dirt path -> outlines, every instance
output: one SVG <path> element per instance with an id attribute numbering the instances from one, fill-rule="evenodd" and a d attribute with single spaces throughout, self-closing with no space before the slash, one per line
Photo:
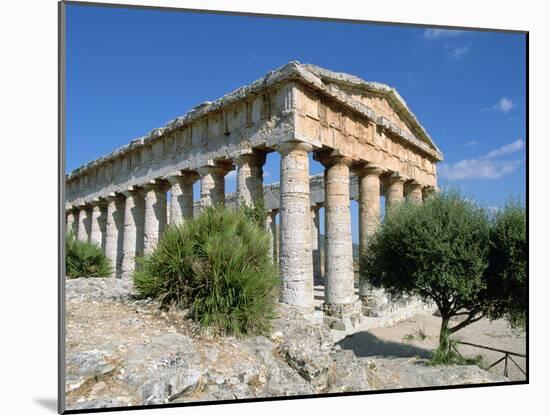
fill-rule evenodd
<path id="1" fill-rule="evenodd" d="M 358 357 L 381 356 L 387 356 L 408 357 L 412 356 L 429 357 L 430 353 L 437 345 L 441 318 L 427 314 L 423 314 L 403 321 L 391 327 L 376 328 L 368 331 L 363 331 L 347 337 L 339 342 L 342 348 L 353 350 Z M 487 319 L 483 319 L 455 333 L 454 339 L 522 354 L 526 354 L 526 338 L 525 331 L 512 329 L 505 320 L 497 320 L 492 322 Z M 476 348 L 469 346 L 459 345 L 459 350 L 464 356 L 473 357 L 481 355 L 486 366 L 503 357 L 503 353 Z M 512 363 L 508 362 L 508 377 L 512 380 L 524 380 L 525 376 Z M 502 375 L 504 368 L 504 363 L 502 362 L 489 371 Z M 526 359 L 521 357 L 513 357 L 520 367 L 525 371 Z"/>

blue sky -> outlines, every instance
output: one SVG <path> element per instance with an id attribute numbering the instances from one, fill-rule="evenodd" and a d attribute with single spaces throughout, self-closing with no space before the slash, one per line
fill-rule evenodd
<path id="1" fill-rule="evenodd" d="M 291 60 L 315 64 L 333 70 L 351 73 L 364 79 L 386 83 L 396 88 L 442 151 L 446 159 L 438 166 L 440 187 L 455 186 L 466 195 L 487 206 L 498 207 L 512 196 L 525 200 L 526 151 L 525 36 L 521 34 L 445 30 L 382 25 L 305 20 L 69 5 L 67 11 L 67 114 L 66 167 L 68 171 L 117 148 L 184 113 L 203 101 L 216 99 L 236 88 L 247 84 Z M 270 153 L 265 168 L 267 182 L 278 181 L 279 160 L 276 153 Z M 354 240 L 357 240 L 357 206 L 352 206 Z M 322 173 L 322 166 L 312 161 L 310 174 Z M 234 175 L 227 179 L 227 191 L 235 190 Z"/>

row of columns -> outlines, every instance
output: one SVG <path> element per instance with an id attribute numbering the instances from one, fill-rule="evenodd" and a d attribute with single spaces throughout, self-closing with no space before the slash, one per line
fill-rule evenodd
<path id="1" fill-rule="evenodd" d="M 351 168 L 357 174 L 359 182 L 359 216 L 360 250 L 367 249 L 369 237 L 375 232 L 380 222 L 380 185 L 383 178 L 386 191 L 386 209 L 399 202 L 406 196 L 415 201 L 422 201 L 422 185 L 413 181 L 408 181 L 397 174 L 390 175 L 367 163 L 355 165 L 351 159 L 334 152 L 320 151 L 313 156 L 325 167 L 324 179 L 325 191 L 324 211 L 325 217 L 324 282 L 325 280 L 323 310 L 327 315 L 343 318 L 360 314 L 361 304 L 354 294 L 354 276 L 349 185 Z M 321 275 L 321 253 L 319 242 L 319 206 L 310 207 L 309 192 L 309 170 L 308 153 L 313 150 L 310 145 L 299 142 L 290 142 L 280 147 L 281 159 L 280 196 L 280 239 L 279 268 L 282 281 L 281 301 L 298 307 L 307 312 L 313 311 L 313 275 Z M 360 287 L 360 297 L 368 298 L 371 287 Z"/>
<path id="2" fill-rule="evenodd" d="M 123 191 L 68 212 L 67 226 L 73 229 L 80 240 L 87 240 L 102 246 L 114 266 L 116 277 L 129 278 L 135 268 L 135 256 L 152 252 L 168 222 L 168 210 L 171 224 L 193 216 L 193 184 L 200 179 L 200 206 L 225 203 L 225 176 L 234 168 L 230 162 L 216 162 L 202 167 L 195 171 L 184 171 Z M 281 281 L 280 301 L 300 308 L 305 312 L 313 311 L 314 275 L 321 275 L 321 260 L 319 214 L 320 206 L 310 207 L 309 170 L 309 153 L 314 149 L 311 145 L 301 142 L 285 142 L 277 147 L 280 154 L 280 210 L 270 212 L 264 224 L 272 239 L 272 254 L 274 261 L 278 258 Z M 382 170 L 366 164 L 355 166 L 350 158 L 334 153 L 324 151 L 315 153 L 315 158 L 325 166 L 325 252 L 324 256 L 325 300 L 323 308 L 327 315 L 342 317 L 360 313 L 360 303 L 354 293 L 354 278 L 349 185 L 351 168 L 359 177 L 359 220 L 360 250 L 366 249 L 369 237 L 376 229 L 380 221 L 380 183 Z M 264 151 L 240 155 L 234 162 L 237 166 L 237 199 L 239 204 L 253 205 L 256 200 L 263 198 L 263 167 L 266 157 Z M 386 201 L 388 207 L 401 200 L 406 190 L 412 200 L 422 200 L 422 187 L 414 183 L 405 185 L 405 180 L 398 176 L 385 177 Z M 280 230 L 277 236 L 275 216 L 280 213 Z M 360 287 L 360 295 L 366 295 L 369 287 Z M 166 194 L 169 190 L 172 195 L 168 207 Z"/>
<path id="3" fill-rule="evenodd" d="M 135 268 L 135 257 L 152 252 L 168 223 L 178 223 L 193 216 L 193 184 L 200 179 L 200 205 L 225 204 L 225 177 L 233 168 L 232 164 L 225 162 L 213 162 L 195 171 L 180 171 L 160 179 L 153 180 L 141 186 L 132 186 L 126 190 L 71 209 L 67 213 L 67 229 L 73 231 L 79 240 L 95 243 L 102 248 L 112 264 L 115 277 L 130 278 Z M 253 205 L 255 200 L 263 197 L 263 171 L 262 167 L 265 162 L 265 153 L 254 153 L 241 156 L 236 160 L 239 203 Z M 167 191 L 171 194 L 169 207 L 167 203 Z"/>

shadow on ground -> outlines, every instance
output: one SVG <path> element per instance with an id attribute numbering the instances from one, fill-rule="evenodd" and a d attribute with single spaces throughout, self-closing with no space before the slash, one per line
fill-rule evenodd
<path id="1" fill-rule="evenodd" d="M 357 357 L 413 357 L 417 356 L 421 358 L 430 358 L 430 351 L 425 349 L 414 346 L 396 342 L 383 340 L 366 331 L 362 331 L 346 337 L 337 343 L 342 349 L 353 351 Z"/>

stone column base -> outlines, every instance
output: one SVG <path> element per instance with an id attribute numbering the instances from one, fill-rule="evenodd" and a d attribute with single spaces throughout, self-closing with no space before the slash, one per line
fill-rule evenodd
<path id="1" fill-rule="evenodd" d="M 371 289 L 366 294 L 359 296 L 362 304 L 362 314 L 369 317 L 379 317 L 385 315 L 388 310 L 389 302 L 388 294 L 382 289 Z"/>
<path id="2" fill-rule="evenodd" d="M 353 301 L 355 302 L 343 304 L 323 304 L 322 309 L 325 314 L 323 320 L 324 324 L 334 330 L 341 330 L 346 331 L 350 329 L 359 327 L 365 321 L 361 313 L 361 301 Z"/>

